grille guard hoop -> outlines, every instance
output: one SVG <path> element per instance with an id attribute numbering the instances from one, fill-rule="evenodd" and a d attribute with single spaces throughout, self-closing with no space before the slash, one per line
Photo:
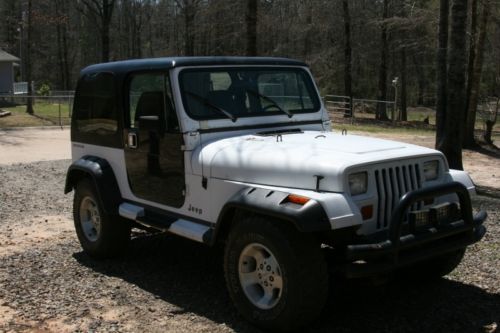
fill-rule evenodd
<path id="1" fill-rule="evenodd" d="M 483 210 L 473 217 L 471 201 L 468 190 L 463 184 L 454 181 L 450 183 L 427 187 L 407 193 L 401 198 L 391 217 L 387 240 L 375 243 L 348 245 L 346 251 L 346 259 L 352 261 L 373 258 L 383 258 L 387 260 L 377 260 L 373 263 L 369 263 L 361 265 L 350 263 L 345 267 L 347 275 L 351 277 L 360 277 L 393 269 L 406 264 L 465 247 L 480 240 L 487 230 L 482 225 L 488 215 Z M 420 201 L 430 197 L 436 197 L 454 193 L 458 196 L 460 204 L 460 218 L 446 228 L 440 228 L 435 232 L 425 235 L 416 235 L 412 234 L 401 236 L 404 217 L 407 211 L 416 201 Z M 458 234 L 471 235 L 458 242 L 442 243 L 431 251 L 425 251 L 420 255 L 416 253 L 411 262 L 401 262 L 399 257 L 401 250 L 425 244 L 443 238 Z"/>

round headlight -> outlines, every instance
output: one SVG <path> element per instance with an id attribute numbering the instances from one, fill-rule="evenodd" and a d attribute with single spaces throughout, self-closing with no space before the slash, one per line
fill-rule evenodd
<path id="1" fill-rule="evenodd" d="M 361 173 L 356 173 L 349 175 L 348 179 L 350 191 L 351 195 L 357 195 L 362 194 L 367 192 L 367 183 L 368 177 L 366 172 L 359 172 Z"/>
<path id="2" fill-rule="evenodd" d="M 438 178 L 439 174 L 439 161 L 437 160 L 432 160 L 434 161 L 429 161 L 424 163 L 423 165 L 423 169 L 424 177 L 426 181 L 435 180 Z"/>

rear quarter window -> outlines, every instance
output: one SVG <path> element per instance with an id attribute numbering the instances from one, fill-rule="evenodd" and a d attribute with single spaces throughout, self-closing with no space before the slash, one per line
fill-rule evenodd
<path id="1" fill-rule="evenodd" d="M 120 145 L 119 124 L 119 114 L 118 109 L 114 75 L 110 73 L 96 73 L 94 74 L 86 75 L 81 78 L 78 84 L 75 98 L 73 119 L 72 122 L 72 140 L 100 145 L 109 145 L 113 146 Z"/>

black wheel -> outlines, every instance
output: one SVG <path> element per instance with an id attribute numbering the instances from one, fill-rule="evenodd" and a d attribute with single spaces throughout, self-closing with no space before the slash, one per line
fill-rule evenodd
<path id="1" fill-rule="evenodd" d="M 109 258 L 120 254 L 125 250 L 130 240 L 130 226 L 124 220 L 117 216 L 113 216 L 106 214 L 99 201 L 95 187 L 88 179 L 83 179 L 76 185 L 73 206 L 73 214 L 75 227 L 78 238 L 84 251 L 94 258 Z"/>
<path id="2" fill-rule="evenodd" d="M 465 253 L 465 248 L 463 249 L 457 250 L 416 264 L 407 268 L 404 268 L 401 272 L 404 278 L 411 278 L 412 280 L 427 281 L 431 281 L 436 280 L 450 273 L 459 265 L 463 258 Z"/>
<path id="3" fill-rule="evenodd" d="M 307 324 L 320 314 L 326 302 L 328 295 L 328 276 L 326 263 L 319 244 L 310 235 L 300 233 L 286 222 L 269 220 L 261 217 L 245 218 L 236 224 L 231 231 L 226 245 L 224 263 L 226 282 L 229 293 L 235 305 L 243 316 L 255 325 L 265 329 L 284 331 L 295 330 Z"/>

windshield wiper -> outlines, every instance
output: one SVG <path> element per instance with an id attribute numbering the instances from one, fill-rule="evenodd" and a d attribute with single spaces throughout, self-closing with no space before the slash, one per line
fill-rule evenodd
<path id="1" fill-rule="evenodd" d="M 210 102 L 208 99 L 194 93 L 187 91 L 185 93 L 193 97 L 204 105 L 208 106 L 217 111 L 218 111 L 223 114 L 228 118 L 232 120 L 232 122 L 236 122 L 237 121 L 237 117 L 220 107 Z"/>
<path id="2" fill-rule="evenodd" d="M 260 97 L 266 100 L 272 104 L 270 105 L 268 105 L 267 108 L 271 107 L 275 107 L 280 111 L 288 115 L 289 118 L 293 118 L 293 114 L 289 111 L 282 108 L 272 99 L 271 98 L 256 91 L 250 89 L 246 89 L 247 92 L 252 94 L 255 96 Z"/>

